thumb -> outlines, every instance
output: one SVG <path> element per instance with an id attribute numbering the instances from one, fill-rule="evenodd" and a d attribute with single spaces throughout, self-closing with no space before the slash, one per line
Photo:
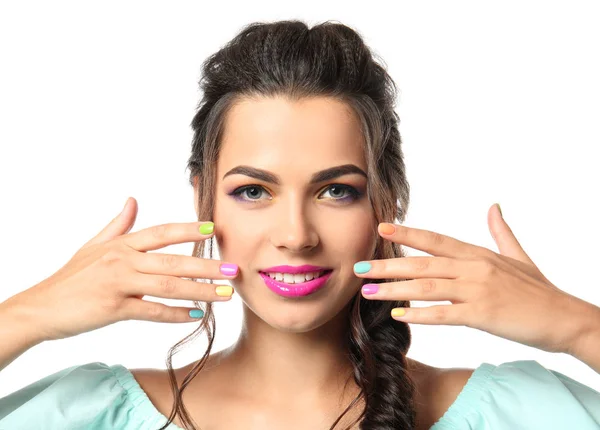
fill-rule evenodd
<path id="1" fill-rule="evenodd" d="M 127 200 L 123 209 L 106 227 L 84 245 L 82 249 L 92 245 L 104 242 L 128 233 L 134 225 L 137 215 L 138 208 L 137 207 L 137 202 L 135 198 L 129 197 Z"/>
<path id="2" fill-rule="evenodd" d="M 499 204 L 494 204 L 488 212 L 488 224 L 490 232 L 501 254 L 534 266 L 536 266 L 523 249 L 510 228 L 504 219 L 501 212 Z"/>

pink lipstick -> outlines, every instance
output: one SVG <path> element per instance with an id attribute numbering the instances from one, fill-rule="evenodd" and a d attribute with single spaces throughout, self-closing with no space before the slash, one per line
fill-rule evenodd
<path id="1" fill-rule="evenodd" d="M 311 271 L 325 271 L 320 277 L 307 281 L 299 283 L 288 283 L 274 279 L 262 271 L 259 273 L 267 287 L 276 294 L 286 297 L 297 297 L 306 296 L 315 292 L 324 286 L 327 281 L 332 274 L 332 270 L 313 266 L 302 266 L 295 268 L 288 266 L 277 266 L 266 270 L 268 272 L 291 273 L 305 273 Z"/>

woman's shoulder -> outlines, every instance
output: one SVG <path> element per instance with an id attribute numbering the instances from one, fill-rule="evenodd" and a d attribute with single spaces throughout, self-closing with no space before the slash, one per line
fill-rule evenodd
<path id="1" fill-rule="evenodd" d="M 433 415 L 440 418 L 432 425 L 431 430 L 440 430 L 461 428 L 484 429 L 526 429 L 533 428 L 556 429 L 562 428 L 597 429 L 600 422 L 600 393 L 559 372 L 546 368 L 535 360 L 519 360 L 499 364 L 483 363 L 475 369 L 437 369 L 433 384 L 431 388 Z"/>
<path id="2" fill-rule="evenodd" d="M 166 418 L 159 414 L 152 406 L 143 390 L 139 386 L 128 369 L 119 364 L 111 365 L 100 362 L 91 362 L 62 369 L 28 385 L 0 399 L 0 429 L 63 428 L 104 428 L 137 429 L 149 424 L 158 428 L 166 422 Z M 178 429 L 173 426 L 168 429 Z"/>
<path id="3" fill-rule="evenodd" d="M 422 430 L 429 429 L 434 423 L 438 421 L 456 400 L 459 394 L 467 383 L 475 369 L 463 368 L 440 368 L 428 365 L 407 357 L 409 375 L 415 384 L 415 396 L 414 400 L 417 418 L 417 430 Z"/>

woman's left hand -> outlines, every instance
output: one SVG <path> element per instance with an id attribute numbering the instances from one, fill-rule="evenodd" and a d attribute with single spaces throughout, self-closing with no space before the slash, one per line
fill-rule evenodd
<path id="1" fill-rule="evenodd" d="M 372 268 L 364 273 L 354 271 L 358 277 L 377 279 L 408 279 L 404 281 L 364 285 L 362 293 L 363 297 L 370 300 L 419 301 L 450 301 L 452 305 L 438 305 L 416 308 L 407 308 L 404 316 L 392 318 L 410 323 L 427 324 L 462 325 L 482 330 L 501 337 L 550 352 L 570 353 L 573 344 L 585 328 L 584 317 L 590 304 L 557 288 L 539 270 L 522 248 L 498 209 L 494 204 L 488 214 L 488 225 L 501 254 L 433 232 L 382 222 L 377 229 L 384 239 L 426 252 L 432 256 L 398 258 L 368 261 Z M 377 293 L 367 294 L 369 285 L 379 286 Z M 386 226 L 396 227 L 391 234 L 384 234 Z"/>

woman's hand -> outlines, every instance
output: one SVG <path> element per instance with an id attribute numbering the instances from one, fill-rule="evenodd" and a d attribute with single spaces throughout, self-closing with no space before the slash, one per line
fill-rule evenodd
<path id="1" fill-rule="evenodd" d="M 193 242 L 208 239 L 213 233 L 202 234 L 198 229 L 205 222 L 176 223 L 155 226 L 127 234 L 133 226 L 137 213 L 137 202 L 131 198 L 121 214 L 112 220 L 99 234 L 89 241 L 57 272 L 38 284 L 10 298 L 3 303 L 22 319 L 36 326 L 40 341 L 65 338 L 103 327 L 116 322 L 129 319 L 178 323 L 197 321 L 188 314 L 191 308 L 171 306 L 141 299 L 146 295 L 164 298 L 197 301 L 223 301 L 231 299 L 232 287 L 220 286 L 221 290 L 225 290 L 225 296 L 218 295 L 214 284 L 203 283 L 183 278 L 222 279 L 231 279 L 237 276 L 237 268 L 226 264 L 224 274 L 219 270 L 223 261 L 203 259 L 189 256 L 145 252 L 178 243 Z"/>
<path id="2" fill-rule="evenodd" d="M 356 272 L 360 262 L 355 267 L 356 276 L 369 278 L 408 279 L 404 281 L 378 284 L 365 284 L 362 293 L 363 297 L 370 300 L 433 301 L 450 301 L 452 305 L 439 305 L 417 308 L 409 307 L 403 317 L 394 316 L 396 309 L 392 313 L 392 318 L 409 323 L 455 325 L 462 325 L 482 330 L 501 337 L 550 352 L 570 353 L 574 343 L 587 329 L 585 316 L 594 314 L 592 305 L 557 288 L 541 273 L 522 248 L 497 208 L 488 211 L 488 223 L 493 237 L 499 249 L 500 255 L 484 247 L 472 245 L 438 233 L 381 222 L 377 230 L 384 239 L 427 252 L 433 256 L 399 258 L 369 261 L 372 269 L 363 273 Z M 372 285 L 378 286 L 378 292 L 368 294 Z M 395 227 L 390 234 L 384 234 L 388 227 Z"/>

